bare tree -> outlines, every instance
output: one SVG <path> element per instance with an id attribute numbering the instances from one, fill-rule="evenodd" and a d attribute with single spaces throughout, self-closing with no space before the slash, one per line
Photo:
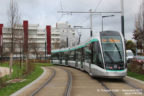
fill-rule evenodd
<path id="1" fill-rule="evenodd" d="M 18 56 L 20 63 L 20 69 L 22 66 L 22 55 L 23 51 L 22 53 L 23 47 L 23 34 L 22 25 L 17 25 L 14 31 L 14 40 L 13 41 L 14 53 L 17 57 Z"/>
<path id="2" fill-rule="evenodd" d="M 64 48 L 68 46 L 67 45 L 66 41 L 62 40 L 61 40 L 60 44 L 60 48 Z"/>
<path id="3" fill-rule="evenodd" d="M 11 43 L 10 58 L 10 64 L 9 62 L 10 70 L 10 78 L 11 76 L 12 70 L 13 60 L 14 46 L 14 35 L 16 34 L 14 34 L 16 26 L 18 25 L 20 20 L 20 16 L 17 3 L 16 1 L 10 0 L 8 11 L 8 18 L 11 30 Z"/>
<path id="4" fill-rule="evenodd" d="M 136 28 L 133 35 L 134 39 L 137 40 L 138 43 L 141 43 L 141 46 L 143 41 L 144 41 L 144 1 L 142 0 L 142 3 L 141 3 L 139 12 L 136 18 L 135 24 Z"/>
<path id="5" fill-rule="evenodd" d="M 57 38 L 54 44 L 54 49 L 59 49 L 60 48 L 60 44 L 58 39 Z"/>
<path id="6" fill-rule="evenodd" d="M 36 56 L 36 58 L 37 60 L 40 54 L 38 44 L 36 42 L 32 42 L 29 46 L 29 50 L 30 50 L 32 54 Z"/>

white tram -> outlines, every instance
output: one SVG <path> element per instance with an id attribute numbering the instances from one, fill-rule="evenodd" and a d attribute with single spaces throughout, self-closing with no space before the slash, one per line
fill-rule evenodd
<path id="1" fill-rule="evenodd" d="M 70 48 L 66 48 L 55 50 L 52 51 L 51 60 L 52 63 L 62 65 L 74 67 L 79 69 L 87 71 L 90 75 L 95 77 L 110 78 L 122 78 L 126 76 L 127 74 L 127 68 L 126 59 L 125 46 L 124 39 L 121 33 L 113 31 L 104 31 L 96 34 L 98 35 L 95 37 L 93 37 L 86 42 L 82 44 Z"/>

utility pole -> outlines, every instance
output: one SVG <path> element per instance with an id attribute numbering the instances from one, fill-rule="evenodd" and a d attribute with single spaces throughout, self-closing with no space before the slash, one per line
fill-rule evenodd
<path id="1" fill-rule="evenodd" d="M 45 60 L 46 62 L 46 58 L 47 50 L 46 52 L 47 46 L 47 42 L 46 44 L 47 36 L 47 32 L 45 30 Z"/>
<path id="2" fill-rule="evenodd" d="M 69 43 L 68 45 L 69 41 L 68 43 L 68 36 L 66 40 L 67 42 L 67 47 L 69 47 Z"/>
<path id="3" fill-rule="evenodd" d="M 45 61 L 46 59 L 46 55 L 47 51 L 46 53 L 46 45 L 47 47 L 46 42 L 45 40 Z"/>
<path id="4" fill-rule="evenodd" d="M 67 38 L 66 39 L 67 47 L 69 47 L 69 39 L 68 41 L 69 37 L 68 35 L 69 31 L 69 26 L 67 26 Z"/>
<path id="5" fill-rule="evenodd" d="M 93 35 L 93 31 L 92 33 L 93 29 L 92 18 L 92 9 L 90 9 L 90 30 L 91 28 L 90 32 L 91 38 Z"/>
<path id="6" fill-rule="evenodd" d="M 124 2 L 125 1 L 121 0 L 121 30 L 124 38 L 125 38 L 124 27 Z"/>

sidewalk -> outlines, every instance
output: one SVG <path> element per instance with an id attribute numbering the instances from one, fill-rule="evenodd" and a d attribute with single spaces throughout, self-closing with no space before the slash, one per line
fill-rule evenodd
<path id="1" fill-rule="evenodd" d="M 9 74 L 9 68 L 5 67 L 0 67 L 0 77 L 2 77 Z"/>

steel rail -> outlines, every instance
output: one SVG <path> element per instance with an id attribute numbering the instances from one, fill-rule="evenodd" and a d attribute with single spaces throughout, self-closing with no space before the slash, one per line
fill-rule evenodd
<path id="1" fill-rule="evenodd" d="M 72 75 L 70 71 L 66 69 L 62 68 L 66 73 L 67 71 L 68 77 L 67 87 L 64 93 L 64 96 L 70 96 L 71 89 L 72 85 Z"/>
<path id="2" fill-rule="evenodd" d="M 48 68 L 52 70 L 52 74 L 48 80 L 39 88 L 33 92 L 31 96 L 34 96 L 43 88 L 49 83 L 50 83 L 53 78 L 55 77 L 56 72 L 57 71 L 52 68 Z"/>
<path id="3" fill-rule="evenodd" d="M 142 92 L 143 95 L 144 93 L 144 89 L 140 88 L 133 84 L 128 82 L 129 81 L 123 80 L 123 82 L 127 84 L 129 86 L 133 88 L 139 90 L 137 91 Z"/>
<path id="4" fill-rule="evenodd" d="M 107 91 L 110 96 L 117 96 L 112 92 L 113 91 L 109 89 L 102 81 L 98 80 L 98 81 Z"/>

